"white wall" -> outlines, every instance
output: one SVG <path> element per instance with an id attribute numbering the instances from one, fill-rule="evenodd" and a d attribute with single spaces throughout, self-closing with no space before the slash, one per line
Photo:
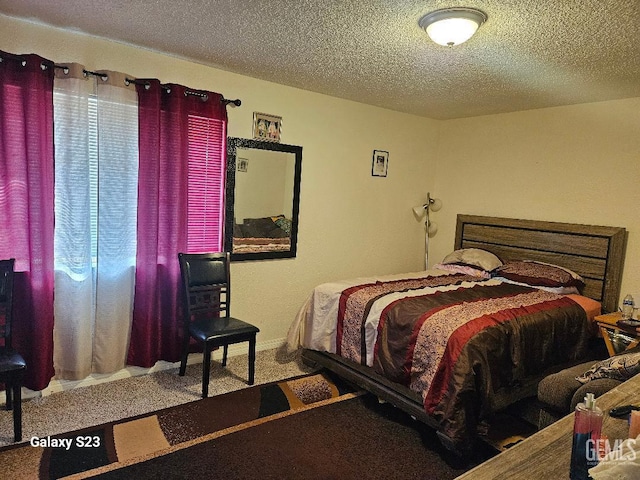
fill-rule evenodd
<path id="1" fill-rule="evenodd" d="M 640 291 L 640 128 L 640 98 L 552 108 L 447 121 L 441 123 L 436 165 L 436 188 L 433 193 L 442 199 L 444 208 L 433 216 L 438 218 L 440 226 L 437 236 L 432 239 L 431 260 L 440 259 L 449 252 L 454 241 L 455 213 L 462 213 L 625 227 L 629 232 L 621 295 Z"/>
<path id="2" fill-rule="evenodd" d="M 292 217 L 293 187 L 293 173 L 295 169 L 295 154 L 266 150 L 261 150 L 237 148 L 237 157 L 246 159 L 248 163 L 247 171 L 236 171 L 234 206 L 235 222 L 241 224 L 245 218 L 257 218 L 280 215 L 284 215 L 288 218 Z"/>
<path id="3" fill-rule="evenodd" d="M 393 273 L 418 270 L 423 266 L 423 226 L 413 218 L 411 207 L 423 201 L 427 190 L 433 190 L 434 179 L 430 169 L 435 161 L 435 143 L 438 122 L 262 81 L 130 46 L 16 20 L 0 15 L 0 49 L 12 53 L 36 53 L 57 62 L 79 62 L 90 70 L 105 69 L 123 72 L 136 77 L 155 77 L 166 83 L 178 83 L 194 88 L 220 92 L 227 98 L 240 98 L 243 106 L 229 109 L 229 136 L 251 138 L 253 111 L 283 116 L 282 142 L 303 146 L 298 258 L 235 263 L 232 268 L 234 291 L 232 314 L 255 324 L 261 329 L 257 342 L 268 342 L 283 338 L 297 311 L 315 285 L 325 281 L 377 273 Z M 372 152 L 375 148 L 390 151 L 388 178 L 371 177 Z"/>

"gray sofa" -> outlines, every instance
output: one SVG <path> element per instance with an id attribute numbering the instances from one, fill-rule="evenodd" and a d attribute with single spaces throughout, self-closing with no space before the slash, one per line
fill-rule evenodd
<path id="1" fill-rule="evenodd" d="M 587 393 L 593 393 L 596 398 L 622 383 L 626 379 L 640 371 L 640 346 L 620 353 L 609 359 L 598 361 L 593 360 L 576 365 L 547 376 L 538 385 L 538 401 L 540 408 L 538 423 L 538 428 L 541 429 L 560 419 L 573 411 L 578 403 L 582 402 Z M 595 378 L 584 384 L 575 379 L 597 365 L 599 373 L 603 378 Z"/>

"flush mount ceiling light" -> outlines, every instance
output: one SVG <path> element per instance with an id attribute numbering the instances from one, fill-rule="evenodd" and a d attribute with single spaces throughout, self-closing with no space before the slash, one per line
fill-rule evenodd
<path id="1" fill-rule="evenodd" d="M 432 40 L 436 43 L 445 46 L 452 46 L 460 44 L 466 41 L 472 37 L 480 26 L 487 20 L 487 15 L 483 12 L 476 9 L 460 7 L 456 7 L 437 10 L 427 14 L 419 20 L 420 27 L 424 29 Z"/>

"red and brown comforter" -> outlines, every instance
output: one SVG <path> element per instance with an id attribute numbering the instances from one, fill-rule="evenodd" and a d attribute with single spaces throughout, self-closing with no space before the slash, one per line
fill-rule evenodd
<path id="1" fill-rule="evenodd" d="M 543 372 L 553 366 L 581 358 L 586 352 L 589 328 L 586 312 L 569 297 L 519 285 L 498 282 L 494 280 L 476 282 L 477 278 L 457 274 L 450 275 L 364 284 L 350 287 L 340 293 L 335 342 L 336 353 L 364 365 L 373 354 L 372 368 L 378 373 L 421 394 L 426 411 L 439 421 L 442 431 L 454 441 L 464 442 L 478 423 L 494 411 L 494 395 L 501 390 L 516 387 L 526 378 Z M 368 342 L 372 307 L 382 302 L 384 306 L 377 319 L 375 342 Z"/>

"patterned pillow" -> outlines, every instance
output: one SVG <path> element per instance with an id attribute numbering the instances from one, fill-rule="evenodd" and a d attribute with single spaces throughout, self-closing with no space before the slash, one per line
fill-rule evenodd
<path id="1" fill-rule="evenodd" d="M 490 271 L 494 270 L 503 264 L 497 256 L 485 250 L 473 248 L 468 248 L 466 249 L 458 249 L 448 255 L 442 260 L 441 264 L 457 264 L 478 267 L 486 271 Z"/>
<path id="2" fill-rule="evenodd" d="M 584 384 L 594 379 L 607 378 L 624 381 L 632 377 L 640 372 L 640 352 L 632 352 L 634 353 L 621 354 L 599 362 L 594 365 L 587 371 L 575 379 Z"/>
<path id="3" fill-rule="evenodd" d="M 505 264 L 497 269 L 496 275 L 517 282 L 533 286 L 556 287 L 575 287 L 581 290 L 584 286 L 584 281 L 579 275 L 572 271 L 555 265 L 532 261 L 513 261 Z"/>
<path id="4" fill-rule="evenodd" d="M 274 223 L 284 231 L 289 236 L 291 235 L 292 221 L 288 219 L 283 216 L 277 218 L 274 222 Z"/>

